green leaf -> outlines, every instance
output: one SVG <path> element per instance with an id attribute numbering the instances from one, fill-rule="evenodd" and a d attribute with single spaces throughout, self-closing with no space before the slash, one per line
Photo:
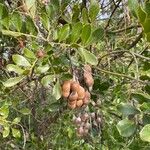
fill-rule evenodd
<path id="1" fill-rule="evenodd" d="M 21 76 L 17 77 L 9 78 L 7 81 L 3 82 L 3 85 L 6 87 L 11 87 L 17 84 L 23 80 L 24 78 L 24 76 Z"/>
<path id="2" fill-rule="evenodd" d="M 22 36 L 22 33 L 18 32 L 16 32 L 8 30 L 2 30 L 2 34 L 5 35 L 16 37 Z"/>
<path id="3" fill-rule="evenodd" d="M 30 67 L 31 65 L 27 60 L 26 58 L 20 55 L 16 54 L 15 53 L 12 57 L 13 60 L 15 64 L 20 65 L 18 66 Z"/>
<path id="4" fill-rule="evenodd" d="M 141 6 L 139 6 L 137 11 L 137 15 L 140 22 L 142 25 L 144 22 L 146 17 L 146 13 L 144 11 Z"/>
<path id="5" fill-rule="evenodd" d="M 21 74 L 23 74 L 24 70 L 19 67 L 19 66 L 12 64 L 8 64 L 6 68 L 7 68 L 8 71 L 12 72 L 12 71 L 20 75 Z"/>
<path id="6" fill-rule="evenodd" d="M 89 10 L 89 16 L 91 20 L 92 23 L 96 18 L 99 12 L 100 8 L 99 7 L 99 3 L 94 2 L 96 3 L 91 4 Z"/>
<path id="7" fill-rule="evenodd" d="M 69 35 L 70 31 L 70 27 L 69 24 L 64 25 L 60 30 L 59 33 L 59 41 L 61 41 L 66 40 Z"/>
<path id="8" fill-rule="evenodd" d="M 92 34 L 92 40 L 93 42 L 97 42 L 103 39 L 104 35 L 104 29 L 101 27 L 99 27 L 99 28 L 95 30 Z"/>
<path id="9" fill-rule="evenodd" d="M 24 115 L 30 115 L 31 114 L 31 110 L 27 108 L 23 108 L 20 110 L 20 114 L 21 113 Z"/>
<path id="10" fill-rule="evenodd" d="M 41 80 L 41 84 L 42 82 L 43 86 L 47 87 L 51 84 L 50 83 L 54 81 L 54 75 L 46 75 L 48 76 L 44 76 Z"/>
<path id="11" fill-rule="evenodd" d="M 25 3 L 28 10 L 32 8 L 35 4 L 36 0 L 25 0 Z"/>
<path id="12" fill-rule="evenodd" d="M 44 27 L 48 30 L 50 29 L 50 24 L 48 16 L 46 13 L 43 13 L 41 16 L 42 23 Z"/>
<path id="13" fill-rule="evenodd" d="M 125 137 L 129 137 L 134 134 L 134 133 L 136 130 L 136 126 L 134 122 L 130 120 L 126 119 L 119 121 L 117 125 L 117 128 L 121 136 Z"/>
<path id="14" fill-rule="evenodd" d="M 84 57 L 85 61 L 90 64 L 93 65 L 97 65 L 98 63 L 97 57 L 95 55 L 83 48 L 80 48 L 78 51 L 80 56 L 83 57 Z"/>
<path id="15" fill-rule="evenodd" d="M 130 115 L 134 115 L 140 113 L 140 111 L 130 104 L 123 103 L 119 105 L 118 104 L 117 108 L 122 114 L 126 116 Z"/>
<path id="16" fill-rule="evenodd" d="M 150 32 L 150 25 L 149 27 L 150 23 L 150 19 L 146 19 L 143 24 L 144 32 L 146 33 Z"/>
<path id="17" fill-rule="evenodd" d="M 25 21 L 26 25 L 26 30 L 27 28 L 28 33 L 36 36 L 38 33 L 38 31 L 34 23 L 34 22 L 30 16 L 27 16 Z"/>
<path id="18" fill-rule="evenodd" d="M 23 50 L 24 55 L 29 58 L 34 59 L 36 58 L 35 54 L 30 50 L 26 48 Z"/>
<path id="19" fill-rule="evenodd" d="M 22 137 L 21 136 L 20 130 L 16 129 L 11 127 L 13 137 L 18 138 Z"/>
<path id="20" fill-rule="evenodd" d="M 37 67 L 37 73 L 41 73 L 39 74 L 47 72 L 49 69 L 50 68 L 48 64 L 45 64 L 47 65 Z"/>
<path id="21" fill-rule="evenodd" d="M 22 17 L 19 12 L 14 12 L 11 17 L 11 21 L 13 25 L 17 30 L 18 31 L 20 31 L 22 27 Z"/>
<path id="22" fill-rule="evenodd" d="M 150 18 L 150 2 L 145 2 L 145 3 L 144 7 L 145 5 L 144 9 L 146 13 L 147 18 Z"/>
<path id="23" fill-rule="evenodd" d="M 20 117 L 16 117 L 12 122 L 14 124 L 18 124 L 21 120 L 21 118 Z"/>
<path id="24" fill-rule="evenodd" d="M 0 115 L 4 117 L 5 118 L 7 118 L 9 114 L 9 109 L 8 105 L 6 105 L 4 104 L 0 109 Z"/>
<path id="25" fill-rule="evenodd" d="M 140 136 L 141 140 L 148 142 L 150 142 L 150 124 L 148 124 L 144 126 L 140 132 Z"/>
<path id="26" fill-rule="evenodd" d="M 74 24 L 72 28 L 71 37 L 71 41 L 72 43 L 76 43 L 80 37 L 81 32 L 82 28 L 82 23 L 78 22 Z"/>
<path id="27" fill-rule="evenodd" d="M 53 95 L 56 99 L 57 100 L 61 98 L 61 87 L 59 81 L 57 81 L 53 88 Z"/>
<path id="28" fill-rule="evenodd" d="M 140 92 L 138 93 L 137 91 L 136 93 L 132 93 L 131 96 L 131 97 L 135 99 L 140 103 L 146 102 L 150 102 L 150 95 L 149 95 L 145 93 Z"/>
<path id="29" fill-rule="evenodd" d="M 89 23 L 88 22 L 88 10 L 85 8 L 83 8 L 82 11 L 82 22 L 85 24 Z"/>
<path id="30" fill-rule="evenodd" d="M 6 6 L 2 4 L 0 4 L 0 25 L 2 25 L 6 27 L 8 30 L 9 26 L 9 14 L 8 10 Z"/>
<path id="31" fill-rule="evenodd" d="M 9 135 L 10 131 L 10 127 L 8 126 L 4 126 L 3 134 L 3 138 L 5 138 Z"/>
<path id="32" fill-rule="evenodd" d="M 85 45 L 89 38 L 91 34 L 91 25 L 85 25 L 82 30 L 81 39 L 82 39 L 82 43 Z"/>
<path id="33" fill-rule="evenodd" d="M 137 15 L 136 14 L 138 10 L 139 4 L 137 0 L 128 0 L 128 6 L 131 11 L 133 14 L 133 15 Z"/>

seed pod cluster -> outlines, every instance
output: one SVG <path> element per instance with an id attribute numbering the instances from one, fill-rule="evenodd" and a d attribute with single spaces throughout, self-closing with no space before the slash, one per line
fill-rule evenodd
<path id="1" fill-rule="evenodd" d="M 94 112 L 89 113 L 85 112 L 86 113 L 83 113 L 77 116 L 78 117 L 74 116 L 73 119 L 73 121 L 76 127 L 76 132 L 77 136 L 82 137 L 83 137 L 87 136 L 90 131 L 91 129 L 92 131 L 92 128 L 96 129 L 100 129 L 100 128 L 102 125 L 102 120 L 101 116 Z"/>
<path id="2" fill-rule="evenodd" d="M 85 90 L 79 83 L 75 81 L 67 80 L 66 82 L 65 80 L 62 86 L 62 95 L 66 100 L 67 98 L 68 103 L 68 107 L 72 109 L 79 108 L 83 106 L 83 105 L 87 105 L 89 102 L 90 98 L 90 94 L 87 90 L 86 92 Z"/>
<path id="3" fill-rule="evenodd" d="M 78 116 L 79 117 L 75 117 L 74 116 L 73 121 L 76 127 L 76 132 L 77 136 L 81 137 L 86 136 L 89 132 L 89 131 L 91 128 L 91 124 L 89 123 L 90 119 L 90 115 L 88 113 L 84 113 Z"/>
<path id="4" fill-rule="evenodd" d="M 88 65 L 84 65 L 84 74 L 83 72 L 84 81 L 86 85 L 89 89 L 90 90 L 92 90 L 93 84 L 94 84 L 94 80 L 92 74 L 92 70 L 90 66 Z"/>

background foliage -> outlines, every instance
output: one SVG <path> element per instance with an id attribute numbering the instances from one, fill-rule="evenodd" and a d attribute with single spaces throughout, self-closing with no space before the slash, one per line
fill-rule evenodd
<path id="1" fill-rule="evenodd" d="M 44 149 L 65 150 L 69 149 L 96 150 L 104 150 L 108 149 L 113 150 L 146 150 L 150 149 L 150 81 L 150 49 L 149 45 L 150 37 L 150 1 L 122 0 L 81 0 L 49 0 L 13 0 L 0 0 L 0 130 L 1 134 L 0 139 L 0 149 Z M 76 131 L 72 119 L 74 114 L 82 112 L 83 109 L 71 110 L 66 107 L 66 103 L 61 96 L 61 85 L 63 81 L 73 78 L 73 70 L 78 68 L 82 72 L 84 64 L 90 64 L 93 70 L 94 84 L 92 92 L 91 102 L 87 108 L 86 112 L 91 112 L 100 113 L 102 122 L 99 127 L 92 125 L 92 128 L 87 136 L 83 138 L 76 136 Z"/>

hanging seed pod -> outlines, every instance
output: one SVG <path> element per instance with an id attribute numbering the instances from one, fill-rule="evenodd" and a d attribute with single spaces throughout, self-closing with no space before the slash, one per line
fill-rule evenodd
<path id="1" fill-rule="evenodd" d="M 79 83 L 78 83 L 75 81 L 71 83 L 71 90 L 73 91 L 77 91 L 80 86 Z"/>
<path id="2" fill-rule="evenodd" d="M 84 64 L 84 71 L 89 72 L 91 73 L 92 71 L 91 66 L 86 64 L 85 66 Z"/>
<path id="3" fill-rule="evenodd" d="M 84 131 L 83 127 L 79 127 L 77 130 L 77 135 L 80 137 L 84 135 Z"/>
<path id="4" fill-rule="evenodd" d="M 75 109 L 76 108 L 76 104 L 77 103 L 73 104 L 68 103 L 68 107 L 71 109 Z"/>
<path id="5" fill-rule="evenodd" d="M 72 94 L 69 95 L 69 101 L 74 101 L 78 99 L 78 95 L 77 92 L 74 91 L 70 93 Z"/>
<path id="6" fill-rule="evenodd" d="M 88 104 L 90 99 L 91 95 L 87 90 L 85 93 L 85 96 L 83 100 L 83 102 L 86 106 Z"/>
<path id="7" fill-rule="evenodd" d="M 78 98 L 79 99 L 83 99 L 85 96 L 85 90 L 82 86 L 79 86 L 78 90 L 77 88 Z"/>
<path id="8" fill-rule="evenodd" d="M 81 107 L 83 104 L 83 100 L 81 99 L 82 100 L 77 100 L 76 105 L 77 107 Z"/>
<path id="9" fill-rule="evenodd" d="M 90 87 L 88 88 L 93 87 L 94 81 L 94 80 L 91 74 L 87 73 L 84 73 L 84 82 L 86 83 L 87 87 Z"/>
<path id="10" fill-rule="evenodd" d="M 69 105 L 76 105 L 77 100 L 76 102 L 76 100 L 72 101 L 68 101 Z"/>
<path id="11" fill-rule="evenodd" d="M 62 94 L 64 98 L 67 98 L 69 96 L 70 92 L 71 81 L 64 81 L 63 85 L 62 86 Z"/>
<path id="12" fill-rule="evenodd" d="M 89 118 L 89 117 L 88 113 L 86 113 L 81 116 L 81 120 L 84 122 L 88 120 Z"/>

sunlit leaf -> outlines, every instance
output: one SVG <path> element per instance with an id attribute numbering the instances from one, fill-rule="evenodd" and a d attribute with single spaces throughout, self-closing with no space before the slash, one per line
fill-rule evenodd
<path id="1" fill-rule="evenodd" d="M 8 64 L 7 66 L 7 70 L 11 72 L 13 71 L 14 72 L 18 74 L 23 74 L 24 70 L 19 67 L 19 66 L 12 64 Z"/>
<path id="2" fill-rule="evenodd" d="M 57 100 L 61 98 L 61 87 L 59 81 L 57 81 L 53 88 L 53 95 L 56 99 Z"/>
<path id="3" fill-rule="evenodd" d="M 21 136 L 20 130 L 16 129 L 11 127 L 13 137 L 18 138 L 22 137 Z"/>
<path id="4" fill-rule="evenodd" d="M 140 132 L 140 137 L 143 141 L 150 142 L 150 124 L 148 124 L 144 126 Z"/>

